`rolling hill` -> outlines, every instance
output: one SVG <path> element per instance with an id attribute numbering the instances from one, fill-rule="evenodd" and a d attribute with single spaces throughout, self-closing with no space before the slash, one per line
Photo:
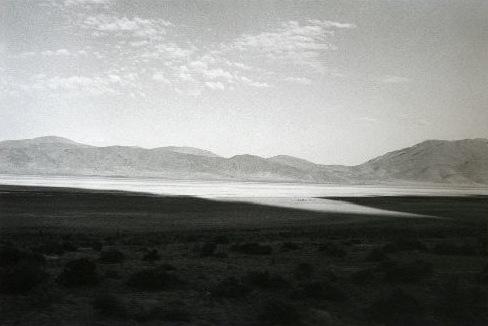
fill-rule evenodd
<path id="1" fill-rule="evenodd" d="M 322 165 L 291 156 L 283 155 L 266 158 L 253 155 L 237 155 L 230 158 L 221 157 L 209 151 L 191 147 L 162 147 L 151 149 L 127 146 L 115 146 L 99 147 L 78 143 L 62 137 L 49 136 L 31 139 L 0 141 L 0 173 L 9 174 L 92 175 L 117 176 L 137 176 L 188 179 L 227 179 L 258 181 L 330 183 L 366 183 L 403 181 L 472 184 L 488 184 L 488 139 L 472 139 L 453 141 L 429 140 L 411 147 L 388 153 L 357 166 Z"/>
<path id="2" fill-rule="evenodd" d="M 467 139 L 454 141 L 429 140 L 407 148 L 391 152 L 371 160 L 363 164 L 358 167 L 362 174 L 372 175 L 379 179 L 397 179 L 415 181 L 422 181 L 446 183 L 475 183 L 488 184 L 488 139 Z"/>

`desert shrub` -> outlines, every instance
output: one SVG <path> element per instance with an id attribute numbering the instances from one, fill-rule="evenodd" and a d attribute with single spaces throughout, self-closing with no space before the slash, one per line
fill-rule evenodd
<path id="1" fill-rule="evenodd" d="M 45 259 L 41 254 L 34 253 L 27 251 L 21 250 L 17 248 L 9 246 L 0 248 L 0 267 L 6 267 L 13 266 L 21 261 L 29 261 L 36 262 L 41 265 L 45 264 Z"/>
<path id="2" fill-rule="evenodd" d="M 121 276 L 119 272 L 115 270 L 108 270 L 104 273 L 104 277 L 106 278 L 115 279 L 121 279 Z"/>
<path id="3" fill-rule="evenodd" d="M 238 298 L 246 296 L 251 290 L 249 286 L 236 278 L 234 277 L 228 277 L 223 280 L 217 284 L 215 288 L 213 289 L 212 293 L 215 297 L 234 298 Z"/>
<path id="4" fill-rule="evenodd" d="M 275 274 L 272 274 L 267 271 L 253 271 L 247 273 L 243 278 L 244 282 L 252 286 L 264 289 L 280 289 L 289 287 L 289 282 L 280 276 Z"/>
<path id="5" fill-rule="evenodd" d="M 181 308 L 172 308 L 164 313 L 162 319 L 166 321 L 177 322 L 190 322 L 191 320 L 191 312 L 185 309 Z"/>
<path id="6" fill-rule="evenodd" d="M 423 313 L 422 306 L 416 298 L 400 289 L 396 289 L 386 297 L 382 297 L 375 301 L 367 310 L 368 317 L 373 321 L 388 325 L 405 325 L 403 326 L 417 325 L 421 324 L 420 319 Z"/>
<path id="7" fill-rule="evenodd" d="M 174 271 L 178 269 L 173 265 L 169 263 L 163 263 L 158 265 L 160 269 L 167 271 Z"/>
<path id="8" fill-rule="evenodd" d="M 283 244 L 282 242 L 281 249 L 283 251 L 291 251 L 298 250 L 302 247 L 300 245 L 294 242 L 284 242 Z"/>
<path id="9" fill-rule="evenodd" d="M 118 263 L 122 263 L 125 259 L 125 255 L 120 250 L 114 249 L 108 249 L 110 250 L 105 250 L 100 253 L 100 259 L 99 257 L 100 262 L 110 264 Z"/>
<path id="10" fill-rule="evenodd" d="M 313 276 L 314 269 L 313 265 L 312 265 L 308 263 L 301 263 L 296 266 L 296 267 L 293 273 L 293 274 L 295 278 L 301 280 L 305 279 L 309 279 Z"/>
<path id="11" fill-rule="evenodd" d="M 357 271 L 351 274 L 350 278 L 352 283 L 358 285 L 365 285 L 373 283 L 378 277 L 378 272 L 373 269 L 365 269 Z"/>
<path id="12" fill-rule="evenodd" d="M 336 285 L 328 282 L 313 281 L 315 282 L 308 282 L 300 286 L 300 288 L 295 291 L 292 296 L 298 299 L 309 298 L 313 299 L 322 300 L 341 301 L 346 299 L 345 293 Z"/>
<path id="13" fill-rule="evenodd" d="M 38 252 L 47 255 L 58 255 L 58 256 L 62 255 L 67 251 L 63 242 L 57 241 L 46 241 L 34 250 Z M 69 247 L 69 244 L 67 244 L 67 247 Z"/>
<path id="14" fill-rule="evenodd" d="M 214 255 L 217 248 L 217 244 L 213 242 L 207 242 L 201 247 L 200 252 L 200 256 L 203 257 L 207 257 L 212 256 Z"/>
<path id="15" fill-rule="evenodd" d="M 321 275 L 324 280 L 328 282 L 333 283 L 337 281 L 338 281 L 339 278 L 334 270 L 330 269 L 326 269 Z"/>
<path id="16" fill-rule="evenodd" d="M 416 260 L 412 262 L 402 263 L 390 262 L 382 265 L 380 269 L 381 269 L 385 272 L 384 279 L 389 282 L 408 283 L 416 282 L 428 277 L 432 275 L 433 271 L 431 264 L 422 260 Z"/>
<path id="17" fill-rule="evenodd" d="M 481 272 L 480 272 L 479 276 L 479 280 L 480 282 L 485 284 L 488 283 L 488 265 L 487 263 Z"/>
<path id="18" fill-rule="evenodd" d="M 368 262 L 378 262 L 383 261 L 388 259 L 388 256 L 387 256 L 382 248 L 375 248 L 368 253 L 365 260 Z"/>
<path id="19" fill-rule="evenodd" d="M 70 261 L 66 264 L 63 270 L 57 279 L 59 283 L 67 287 L 73 287 L 90 286 L 95 285 L 99 282 L 99 277 L 96 264 L 92 261 L 86 258 L 81 258 Z"/>
<path id="20" fill-rule="evenodd" d="M 43 264 L 37 260 L 33 259 L 22 259 L 13 264 L 12 264 L 7 267 L 2 267 L 0 270 L 0 292 L 11 294 L 22 294 L 29 291 L 46 279 L 47 279 L 48 275 L 43 268 Z"/>
<path id="21" fill-rule="evenodd" d="M 78 247 L 71 241 L 64 241 L 62 244 L 63 250 L 67 252 L 73 252 L 78 250 Z"/>
<path id="22" fill-rule="evenodd" d="M 127 315 L 127 308 L 124 302 L 116 296 L 112 294 L 101 294 L 96 296 L 92 303 L 94 310 L 98 313 L 105 316 L 122 318 Z"/>
<path id="23" fill-rule="evenodd" d="M 230 250 L 237 252 L 250 255 L 270 255 L 273 251 L 271 246 L 267 245 L 263 245 L 258 243 L 246 243 L 242 244 L 237 244 L 232 246 Z"/>
<path id="24" fill-rule="evenodd" d="M 168 270 L 165 266 L 157 266 L 159 267 L 150 268 L 139 271 L 131 275 L 127 283 L 130 286 L 142 290 L 150 291 L 167 290 L 174 289 L 180 287 L 184 284 L 177 276 L 170 272 Z"/>
<path id="25" fill-rule="evenodd" d="M 229 238 L 225 235 L 219 235 L 214 237 L 213 242 L 217 244 L 229 244 L 230 242 Z"/>
<path id="26" fill-rule="evenodd" d="M 455 324 L 472 325 L 486 325 L 488 321 L 488 313 L 486 309 L 488 302 L 488 297 L 481 287 L 471 285 L 460 277 L 456 276 L 447 280 L 442 286 L 440 296 L 437 301 L 437 305 L 436 309 L 439 313 L 442 319 L 447 322 L 455 322 Z"/>
<path id="27" fill-rule="evenodd" d="M 332 242 L 328 242 L 321 244 L 319 247 L 319 251 L 324 252 L 326 255 L 337 258 L 344 258 L 347 254 L 347 253 L 343 248 L 336 244 Z"/>
<path id="28" fill-rule="evenodd" d="M 164 321 L 179 322 L 190 322 L 192 316 L 191 312 L 181 307 L 177 307 L 166 309 L 162 307 L 158 306 L 154 307 L 149 307 L 141 306 L 138 311 L 133 315 L 135 319 L 140 322 L 146 322 L 154 320 Z"/>
<path id="29" fill-rule="evenodd" d="M 438 243 L 432 248 L 432 252 L 439 255 L 450 255 L 467 256 L 471 256 L 479 254 L 479 250 L 476 246 L 465 243 L 461 244 L 447 241 L 442 242 Z"/>
<path id="30" fill-rule="evenodd" d="M 386 253 L 393 253 L 403 251 L 427 251 L 427 246 L 422 242 L 416 239 L 405 238 L 401 238 L 397 240 L 389 243 L 383 246 L 383 251 Z"/>
<path id="31" fill-rule="evenodd" d="M 157 261 L 161 259 L 161 255 L 159 253 L 157 249 L 152 249 L 148 251 L 144 254 L 144 255 L 142 259 L 145 261 L 152 262 Z"/>
<path id="32" fill-rule="evenodd" d="M 293 305 L 287 302 L 277 300 L 273 300 L 268 302 L 263 305 L 262 311 L 259 316 L 259 322 L 263 325 L 291 325 L 296 326 L 302 324 L 302 313 Z"/>
<path id="33" fill-rule="evenodd" d="M 100 241 L 94 241 L 92 242 L 91 242 L 90 246 L 93 250 L 97 251 L 101 251 L 103 247 L 103 243 Z"/>

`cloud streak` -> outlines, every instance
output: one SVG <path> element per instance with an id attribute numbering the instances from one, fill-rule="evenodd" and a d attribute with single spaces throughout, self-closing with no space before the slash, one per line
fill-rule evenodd
<path id="1" fill-rule="evenodd" d="M 255 32 L 244 32 L 233 39 L 197 46 L 197 40 L 185 38 L 184 28 L 162 18 L 150 18 L 139 15 L 121 15 L 114 9 L 112 0 L 48 0 L 54 7 L 64 6 L 64 12 L 71 21 L 68 31 L 88 41 L 81 50 L 67 48 L 26 51 L 16 56 L 20 58 L 40 58 L 85 57 L 84 61 L 100 67 L 101 71 L 94 71 L 89 67 L 84 71 L 61 71 L 63 76 L 51 76 L 30 80 L 30 88 L 40 91 L 51 92 L 85 93 L 91 96 L 120 93 L 121 88 L 143 94 L 142 88 L 169 88 L 180 94 L 199 95 L 205 90 L 220 91 L 229 91 L 242 87 L 264 89 L 277 86 L 283 82 L 293 85 L 310 85 L 313 81 L 313 74 L 325 71 L 324 58 L 329 51 L 335 50 L 334 39 L 336 32 L 355 28 L 354 24 L 325 20 L 285 21 L 272 26 L 267 30 Z M 293 76 L 287 68 L 293 66 L 295 71 L 300 71 L 300 76 Z M 116 79 L 115 75 L 133 77 Z"/>
<path id="2" fill-rule="evenodd" d="M 302 24 L 296 21 L 290 21 L 282 23 L 277 27 L 270 31 L 266 31 L 255 34 L 244 34 L 229 45 L 224 46 L 224 52 L 238 51 L 242 53 L 275 63 L 280 63 L 284 65 L 293 64 L 303 66 L 307 66 L 319 69 L 323 68 L 320 58 L 328 51 L 335 50 L 336 46 L 333 44 L 332 39 L 337 29 L 353 29 L 356 25 L 345 23 L 333 22 L 331 21 L 309 20 Z"/>

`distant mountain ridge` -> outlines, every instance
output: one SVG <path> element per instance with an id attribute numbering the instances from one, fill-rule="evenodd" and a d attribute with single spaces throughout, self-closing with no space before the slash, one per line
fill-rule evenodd
<path id="1" fill-rule="evenodd" d="M 317 164 L 297 157 L 282 155 L 267 158 L 246 154 L 225 158 L 206 150 L 190 147 L 178 147 L 172 146 L 149 149 L 130 146 L 116 146 L 98 147 L 75 142 L 65 138 L 52 136 L 30 139 L 0 141 L 0 173 L 13 174 L 86 175 L 156 177 L 178 179 L 213 179 L 284 182 L 337 183 L 361 183 L 394 182 L 398 181 L 473 184 L 488 184 L 488 139 L 468 139 L 455 141 L 429 140 L 410 147 L 388 153 L 356 166 L 326 165 Z"/>

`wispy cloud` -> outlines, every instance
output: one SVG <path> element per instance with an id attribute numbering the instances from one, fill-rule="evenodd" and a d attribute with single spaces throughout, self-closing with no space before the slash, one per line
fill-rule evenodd
<path id="1" fill-rule="evenodd" d="M 314 74 L 325 69 L 324 56 L 335 49 L 334 38 L 337 31 L 354 29 L 354 24 L 324 20 L 285 21 L 255 33 L 245 32 L 233 39 L 222 42 L 211 42 L 202 46 L 197 40 L 188 38 L 184 28 L 162 18 L 146 17 L 141 14 L 119 13 L 113 0 L 43 0 L 56 8 L 56 13 L 62 12 L 70 21 L 69 32 L 88 41 L 83 49 L 62 48 L 24 51 L 16 56 L 23 58 L 37 58 L 42 57 L 55 59 L 85 56 L 90 65 L 100 67 L 101 71 L 95 71 L 91 68 L 75 71 L 58 69 L 68 77 L 51 76 L 29 81 L 33 89 L 55 92 L 85 93 L 89 95 L 115 94 L 123 87 L 142 93 L 143 88 L 158 88 L 163 86 L 182 94 L 198 95 L 207 90 L 232 90 L 241 86 L 262 89 L 278 86 L 279 81 L 291 84 L 310 85 L 314 79 Z M 127 73 L 137 77 L 129 81 Z M 293 77 L 293 71 L 300 71 L 300 75 Z M 119 81 L 113 73 L 122 77 Z M 291 70 L 282 68 L 294 66 Z"/>
<path id="2" fill-rule="evenodd" d="M 191 55 L 197 50 L 195 46 L 182 47 L 173 42 L 163 42 L 150 46 L 150 43 L 147 43 L 142 46 L 147 46 L 141 52 L 141 57 L 146 58 L 159 59 L 182 60 L 188 60 Z"/>
<path id="3" fill-rule="evenodd" d="M 286 77 L 284 80 L 288 82 L 293 83 L 305 85 L 310 85 L 312 84 L 312 80 L 308 78 L 302 77 Z"/>
<path id="4" fill-rule="evenodd" d="M 216 90 L 224 90 L 225 88 L 224 84 L 220 82 L 216 82 L 209 81 L 205 82 L 205 84 L 208 88 Z"/>
<path id="5" fill-rule="evenodd" d="M 407 83 L 411 82 L 411 79 L 406 77 L 391 75 L 387 75 L 380 77 L 378 80 L 379 82 L 387 84 L 398 84 Z"/>
<path id="6" fill-rule="evenodd" d="M 61 48 L 63 49 L 59 49 L 53 50 L 49 49 L 38 51 L 25 51 L 18 54 L 11 55 L 8 57 L 15 58 L 37 58 L 41 56 L 44 57 L 72 57 L 85 56 L 89 53 L 88 49 L 82 49 L 76 50 Z"/>
<path id="7" fill-rule="evenodd" d="M 247 85 L 260 88 L 266 88 L 271 87 L 267 82 L 263 82 L 252 80 L 250 78 L 243 76 L 239 79 L 246 85 Z"/>
<path id="8" fill-rule="evenodd" d="M 380 121 L 376 118 L 375 118 L 364 116 L 365 117 L 361 117 L 357 120 L 361 120 L 359 121 L 364 122 L 370 124 L 375 124 L 379 122 Z"/>
<path id="9" fill-rule="evenodd" d="M 174 25 L 170 22 L 162 19 L 145 19 L 138 17 L 129 18 L 127 17 L 120 17 L 113 15 L 100 14 L 86 17 L 80 24 L 82 28 L 93 31 L 93 36 L 101 37 L 116 33 L 121 33 L 122 36 L 125 33 L 130 33 L 133 37 L 147 39 L 162 39 L 165 34 L 168 27 Z"/>
<path id="10" fill-rule="evenodd" d="M 336 30 L 341 29 L 351 29 L 356 27 L 352 24 L 328 21 L 314 20 L 309 20 L 302 24 L 296 21 L 288 21 L 271 30 L 255 34 L 244 34 L 229 45 L 224 46 L 224 51 L 239 51 L 243 53 L 276 63 L 302 65 L 309 66 L 322 69 L 323 65 L 320 59 L 323 54 L 336 48 L 331 39 L 334 35 Z"/>
<path id="11" fill-rule="evenodd" d="M 37 74 L 31 77 L 30 83 L 20 86 L 25 90 L 37 92 L 42 92 L 50 94 L 56 94 L 66 96 L 95 96 L 115 94 L 124 94 L 123 90 L 132 93 L 138 93 L 135 81 L 138 77 L 131 73 L 123 74 L 119 74 L 115 72 L 110 73 L 95 75 L 49 76 L 42 74 Z"/>
<path id="12" fill-rule="evenodd" d="M 112 2 L 112 0 L 64 0 L 64 5 L 68 6 L 85 5 L 106 5 Z"/>
<path id="13" fill-rule="evenodd" d="M 156 72 L 152 74 L 152 79 L 156 81 L 166 83 L 164 84 L 169 84 L 171 83 L 169 79 L 167 78 L 163 72 Z"/>
<path id="14" fill-rule="evenodd" d="M 45 56 L 68 56 L 72 55 L 72 53 L 66 49 L 59 49 L 54 51 L 52 50 L 45 50 L 39 53 L 42 55 Z"/>

